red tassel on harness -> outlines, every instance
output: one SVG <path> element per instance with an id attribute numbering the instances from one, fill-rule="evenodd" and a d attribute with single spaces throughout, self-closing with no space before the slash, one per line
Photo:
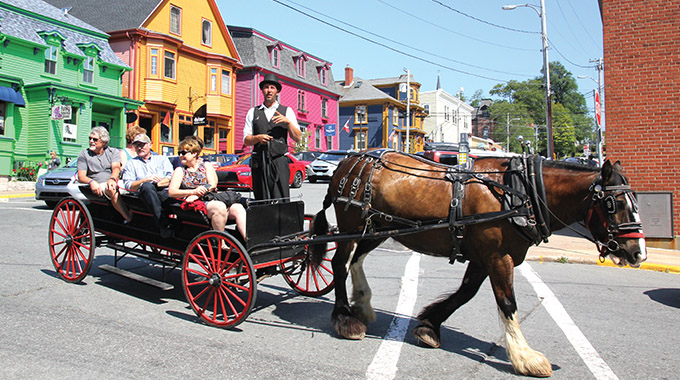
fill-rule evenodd
<path id="1" fill-rule="evenodd" d="M 196 201 L 190 202 L 184 201 L 180 206 L 183 211 L 190 211 L 199 212 L 203 218 L 206 224 L 210 224 L 207 215 L 207 210 L 203 201 L 199 200 L 194 200 Z"/>

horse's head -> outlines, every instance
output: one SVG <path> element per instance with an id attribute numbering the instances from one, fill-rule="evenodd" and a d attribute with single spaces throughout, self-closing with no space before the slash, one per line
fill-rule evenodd
<path id="1" fill-rule="evenodd" d="M 592 183 L 590 189 L 593 193 L 592 203 L 586 218 L 586 225 L 596 241 L 600 251 L 600 256 L 603 261 L 608 254 L 614 263 L 622 266 L 627 264 L 633 267 L 638 267 L 647 257 L 644 235 L 638 209 L 636 196 L 630 187 L 626 178 L 621 172 L 621 166 L 619 161 L 612 165 L 608 160 L 602 167 L 599 177 Z"/>

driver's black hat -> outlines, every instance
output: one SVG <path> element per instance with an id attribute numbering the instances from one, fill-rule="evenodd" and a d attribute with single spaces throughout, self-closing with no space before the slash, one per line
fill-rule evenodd
<path id="1" fill-rule="evenodd" d="M 269 73 L 270 74 L 266 74 L 264 78 L 259 84 L 260 89 L 262 90 L 264 85 L 267 84 L 272 84 L 276 87 L 278 92 L 280 92 L 282 87 L 277 76 L 275 74 Z"/>

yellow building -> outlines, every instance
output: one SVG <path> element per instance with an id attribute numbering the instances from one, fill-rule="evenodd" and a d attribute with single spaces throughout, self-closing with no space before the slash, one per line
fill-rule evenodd
<path id="1" fill-rule="evenodd" d="M 177 154 L 177 144 L 186 136 L 195 135 L 203 138 L 205 145 L 204 153 L 234 152 L 234 105 L 235 71 L 242 67 L 240 59 L 214 0 L 116 0 L 114 7 L 109 0 L 49 0 L 54 6 L 72 6 L 70 13 L 79 18 L 110 34 L 110 45 L 119 57 L 134 70 L 123 75 L 123 95 L 145 103 L 137 112 L 137 120 L 132 122 L 146 129 L 152 141 L 154 151 L 167 155 Z"/>

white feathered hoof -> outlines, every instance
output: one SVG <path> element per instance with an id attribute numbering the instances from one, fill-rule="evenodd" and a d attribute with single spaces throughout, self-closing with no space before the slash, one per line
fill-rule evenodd
<path id="1" fill-rule="evenodd" d="M 517 354 L 516 357 L 510 359 L 516 374 L 520 375 L 538 377 L 548 377 L 552 376 L 552 366 L 549 360 L 541 353 L 532 349 L 529 349 Z"/>

